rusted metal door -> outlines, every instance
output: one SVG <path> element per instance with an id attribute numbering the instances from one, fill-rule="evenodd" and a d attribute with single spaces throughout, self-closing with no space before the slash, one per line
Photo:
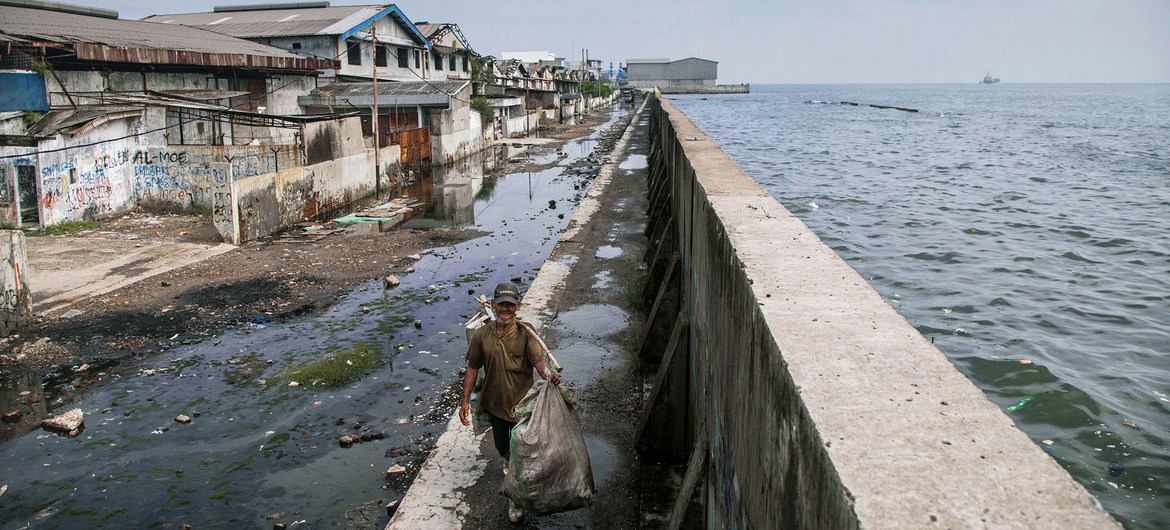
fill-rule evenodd
<path id="1" fill-rule="evenodd" d="M 401 163 L 405 163 L 428 159 L 431 157 L 430 148 L 430 134 L 429 127 L 422 127 L 420 128 L 397 132 L 397 143 L 400 147 L 401 151 Z"/>

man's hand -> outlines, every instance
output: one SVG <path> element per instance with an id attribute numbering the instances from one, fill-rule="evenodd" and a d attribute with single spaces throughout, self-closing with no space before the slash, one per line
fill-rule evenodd
<path id="1" fill-rule="evenodd" d="M 550 371 L 549 370 L 549 375 L 548 380 L 552 382 L 554 384 L 558 384 L 560 383 L 560 379 L 559 375 L 554 372 Z"/>
<path id="2" fill-rule="evenodd" d="M 459 412 L 459 416 L 462 424 L 466 426 L 470 425 L 469 415 L 469 411 L 470 407 L 469 403 L 465 401 L 461 405 Z"/>

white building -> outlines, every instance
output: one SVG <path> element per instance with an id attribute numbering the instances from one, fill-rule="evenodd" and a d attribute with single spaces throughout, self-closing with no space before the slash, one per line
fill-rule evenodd
<path id="1" fill-rule="evenodd" d="M 376 69 L 379 80 L 417 81 L 424 79 L 446 79 L 448 75 L 439 72 L 438 59 L 426 37 L 394 4 L 331 7 L 328 2 L 302 2 L 293 4 L 264 4 L 218 7 L 212 12 L 181 14 L 153 15 L 143 20 L 154 22 L 192 26 L 258 42 L 306 56 L 339 60 L 340 64 L 332 71 L 328 71 L 321 77 L 335 77 L 339 80 L 371 80 Z"/>

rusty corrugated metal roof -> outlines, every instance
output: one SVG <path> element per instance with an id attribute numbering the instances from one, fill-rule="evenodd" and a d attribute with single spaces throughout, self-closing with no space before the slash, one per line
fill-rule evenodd
<path id="1" fill-rule="evenodd" d="M 378 92 L 380 96 L 402 96 L 437 94 L 456 95 L 469 81 L 417 81 L 415 82 L 378 82 Z M 359 82 L 357 83 L 338 83 L 326 85 L 313 90 L 309 95 L 316 97 L 346 97 L 373 96 L 374 82 Z"/>
<path id="2" fill-rule="evenodd" d="M 73 48 L 78 59 L 96 61 L 159 64 L 179 64 L 207 66 L 302 70 L 333 69 L 338 61 L 304 57 L 281 49 L 226 35 L 193 27 L 132 20 L 111 19 L 20 7 L 0 6 L 0 35 L 12 42 L 57 44 Z"/>

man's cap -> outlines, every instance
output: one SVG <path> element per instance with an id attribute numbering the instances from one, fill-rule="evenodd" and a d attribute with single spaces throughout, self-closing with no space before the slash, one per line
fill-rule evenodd
<path id="1" fill-rule="evenodd" d="M 520 300 L 519 288 L 514 283 L 505 282 L 497 285 L 494 292 L 494 297 L 493 301 L 496 303 L 509 302 L 514 304 L 518 304 Z"/>

